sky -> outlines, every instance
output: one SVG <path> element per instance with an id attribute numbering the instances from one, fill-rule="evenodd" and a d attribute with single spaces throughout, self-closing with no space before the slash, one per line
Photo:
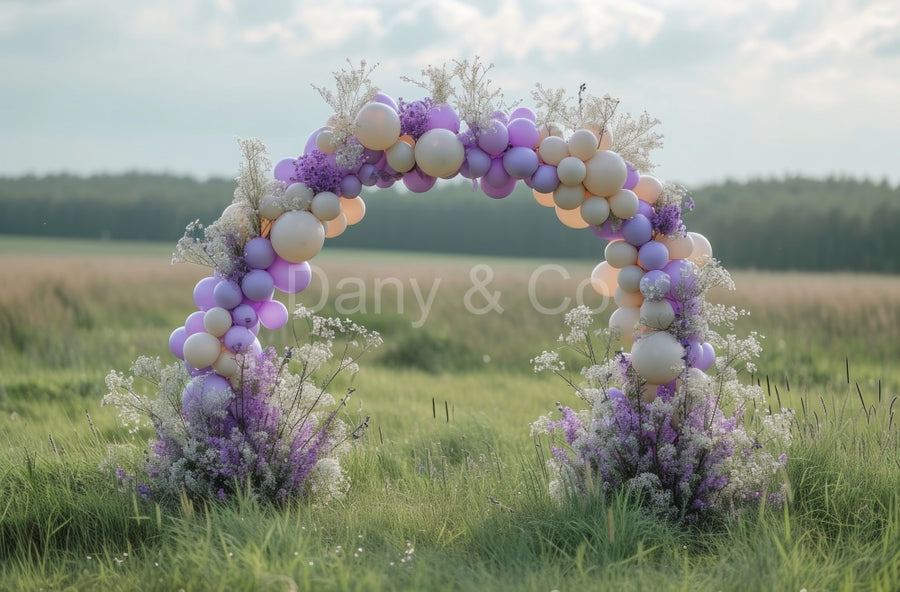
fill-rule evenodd
<path id="1" fill-rule="evenodd" d="M 236 137 L 257 137 L 268 146 L 272 160 L 301 154 L 309 134 L 324 124 L 331 112 L 314 87 L 334 88 L 334 73 L 365 61 L 376 66 L 371 81 L 394 98 L 420 99 L 426 92 L 402 78 L 422 79 L 423 68 L 477 57 L 493 66 L 489 76 L 508 102 L 530 107 L 535 83 L 575 94 L 583 82 L 590 94 L 619 97 L 621 109 L 637 115 L 644 111 L 659 119 L 666 146 L 653 154 L 656 176 L 694 186 L 726 179 L 842 175 L 900 184 L 900 3 L 895 0 L 614 0 L 371 0 L 135 0 L 0 0 L 0 174 L 162 172 L 199 177 L 234 177 L 240 161 Z"/>

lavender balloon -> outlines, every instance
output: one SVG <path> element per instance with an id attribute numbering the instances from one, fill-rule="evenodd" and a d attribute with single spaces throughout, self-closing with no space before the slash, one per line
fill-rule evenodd
<path id="1" fill-rule="evenodd" d="M 241 289 L 243 293 L 248 299 L 256 301 L 267 301 L 274 293 L 274 282 L 271 275 L 266 271 L 262 269 L 253 269 L 241 279 Z"/>
<path id="2" fill-rule="evenodd" d="M 663 243 L 653 240 L 651 240 L 642 245 L 639 249 L 638 255 L 641 266 L 647 270 L 661 270 L 668 263 L 669 257 L 669 253 L 668 249 Z"/>
<path id="3" fill-rule="evenodd" d="M 216 306 L 213 292 L 215 287 L 219 280 L 215 277 L 208 277 L 200 280 L 195 286 L 193 293 L 193 299 L 198 308 L 202 311 L 205 311 Z"/>
<path id="4" fill-rule="evenodd" d="M 256 338 L 255 336 L 247 327 L 236 325 L 230 328 L 224 335 L 223 341 L 227 349 L 234 353 L 239 353 L 247 350 Z"/>
<path id="5" fill-rule="evenodd" d="M 509 144 L 514 147 L 523 147 L 533 149 L 537 147 L 540 137 L 540 133 L 533 120 L 522 118 L 514 118 L 509 123 L 507 127 L 509 138 Z"/>
<path id="6" fill-rule="evenodd" d="M 196 311 L 188 316 L 185 322 L 186 337 L 200 332 L 205 331 L 204 323 L 205 311 Z"/>
<path id="7" fill-rule="evenodd" d="M 341 182 L 340 187 L 340 195 L 347 198 L 354 198 L 360 195 L 362 188 L 362 184 L 359 177 L 355 173 L 344 177 Z"/>
<path id="8" fill-rule="evenodd" d="M 286 158 L 279 161 L 274 168 L 273 175 L 276 179 L 287 182 L 295 175 L 296 169 L 296 159 L 290 158 Z"/>
<path id="9" fill-rule="evenodd" d="M 268 329 L 273 330 L 279 329 L 287 323 L 288 319 L 288 311 L 284 304 L 276 300 L 270 300 L 262 304 L 259 310 L 259 322 Z"/>
<path id="10" fill-rule="evenodd" d="M 533 149 L 521 146 L 514 146 L 506 151 L 502 159 L 503 167 L 510 177 L 518 179 L 524 179 L 532 176 L 536 171 L 539 165 L 539 160 L 537 154 Z"/>
<path id="11" fill-rule="evenodd" d="M 493 157 L 499 155 L 507 149 L 509 142 L 509 134 L 505 125 L 501 122 L 495 119 L 490 126 L 479 131 L 477 141 L 478 147 Z"/>
<path id="12" fill-rule="evenodd" d="M 214 294 L 216 305 L 226 309 L 231 310 L 242 302 L 244 296 L 239 284 L 232 280 L 222 280 L 216 286 L 214 290 Z"/>
<path id="13" fill-rule="evenodd" d="M 507 177 L 509 178 L 505 185 L 498 187 L 493 186 L 485 182 L 483 178 L 480 185 L 483 192 L 488 196 L 494 199 L 501 199 L 510 195 L 515 189 L 517 183 L 516 179 Z"/>
<path id="14" fill-rule="evenodd" d="M 492 186 L 495 188 L 500 188 L 504 187 L 508 184 L 510 177 L 503 164 L 503 158 L 497 157 L 492 160 L 490 168 L 485 174 L 482 179 L 482 184 L 487 184 Z"/>
<path id="15" fill-rule="evenodd" d="M 262 237 L 255 237 L 246 243 L 244 250 L 244 260 L 251 269 L 265 269 L 273 263 L 275 256 L 275 252 L 269 239 Z"/>
<path id="16" fill-rule="evenodd" d="M 468 178 L 475 179 L 483 176 L 487 173 L 491 166 L 492 160 L 489 154 L 481 149 L 473 146 L 466 151 L 466 163 L 468 166 Z"/>
<path id="17" fill-rule="evenodd" d="M 642 276 L 639 285 L 641 294 L 649 301 L 657 301 L 661 300 L 667 295 L 671 285 L 671 280 L 668 274 L 658 269 L 649 271 Z"/>
<path id="18" fill-rule="evenodd" d="M 295 263 L 289 262 L 277 256 L 273 263 L 267 270 L 271 276 L 275 287 L 281 291 L 288 294 L 294 294 L 303 291 L 309 284 L 311 280 L 311 269 L 308 262 L 303 262 Z"/>
<path id="19" fill-rule="evenodd" d="M 403 175 L 403 184 L 411 191 L 417 193 L 422 193 L 426 192 L 432 188 L 436 182 L 436 178 L 426 174 L 416 167 Z"/>
<path id="20" fill-rule="evenodd" d="M 531 186 L 536 190 L 542 193 L 551 193 L 556 190 L 560 183 L 555 166 L 544 164 L 540 164 L 531 179 Z"/>
<path id="21" fill-rule="evenodd" d="M 627 242 L 637 247 L 639 247 L 652 239 L 652 224 L 648 218 L 641 214 L 636 214 L 635 216 L 625 221 L 622 225 L 622 235 Z"/>
<path id="22" fill-rule="evenodd" d="M 623 184 L 623 188 L 626 189 L 633 190 L 637 184 L 640 178 L 640 175 L 636 168 L 630 163 L 626 161 L 626 171 L 627 171 L 625 183 Z"/>
<path id="23" fill-rule="evenodd" d="M 258 315 L 256 309 L 252 306 L 243 302 L 232 310 L 232 318 L 235 325 L 243 326 L 249 328 L 256 324 L 258 320 Z M 266 303 L 260 302 L 260 307 Z"/>
<path id="24" fill-rule="evenodd" d="M 439 104 L 430 108 L 426 114 L 426 120 L 425 127 L 426 131 L 440 128 L 450 130 L 455 134 L 460 132 L 460 120 L 458 115 L 450 105 L 444 104 Z"/>
<path id="25" fill-rule="evenodd" d="M 187 337 L 186 327 L 182 326 L 174 330 L 170 335 L 168 343 L 170 351 L 175 357 L 184 360 L 183 350 L 185 341 Z"/>

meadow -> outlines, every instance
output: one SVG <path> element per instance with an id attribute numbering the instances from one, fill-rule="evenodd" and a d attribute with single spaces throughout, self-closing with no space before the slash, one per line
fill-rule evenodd
<path id="1" fill-rule="evenodd" d="M 127 369 L 139 354 L 169 358 L 167 335 L 194 309 L 190 289 L 209 269 L 168 263 L 172 245 L 0 237 L 0 590 L 472 590 L 896 590 L 900 579 L 900 448 L 894 416 L 900 386 L 900 276 L 734 271 L 737 291 L 717 293 L 711 298 L 749 310 L 735 332 L 759 331 L 765 338 L 758 373 L 745 377 L 766 387 L 771 405 L 796 409 L 795 436 L 785 477 L 793 495 L 781 511 L 761 507 L 724 521 L 685 528 L 649 518 L 626 496 L 559 505 L 549 499 L 543 463 L 548 445 L 529 436 L 529 423 L 554 409 L 555 402 L 577 403 L 559 378 L 533 374 L 529 359 L 556 345 L 565 309 L 581 302 L 595 308 L 601 325 L 615 307 L 583 285 L 593 265 L 587 262 L 420 255 L 326 249 L 317 259 L 313 286 L 285 303 L 322 307 L 321 313 L 348 315 L 383 334 L 386 344 L 363 362 L 347 414 L 354 420 L 370 415 L 370 429 L 346 462 L 353 485 L 347 497 L 324 506 L 301 504 L 272 508 L 248 499 L 202 505 L 185 501 L 178 507 L 159 507 L 119 488 L 98 466 L 116 449 L 141 450 L 149 433 L 131 438 L 117 423 L 115 409 L 100 406 L 107 372 Z M 267 334 L 264 341 L 281 345 L 291 338 L 286 329 Z"/>

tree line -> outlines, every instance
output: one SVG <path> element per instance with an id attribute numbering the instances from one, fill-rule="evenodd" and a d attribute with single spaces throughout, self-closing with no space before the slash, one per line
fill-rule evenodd
<path id="1" fill-rule="evenodd" d="M 696 188 L 690 192 L 696 208 L 684 215 L 688 228 L 706 235 L 713 244 L 715 256 L 728 267 L 785 270 L 841 270 L 900 273 L 900 233 L 896 232 L 900 213 L 900 189 L 881 182 L 839 177 L 823 178 L 787 177 L 740 182 L 728 181 Z M 471 183 L 445 182 L 425 194 L 413 194 L 394 189 L 368 190 L 362 195 L 368 205 L 365 220 L 331 241 L 328 248 L 361 248 L 502 256 L 601 260 L 606 243 L 587 230 L 571 230 L 558 222 L 553 210 L 539 206 L 524 185 L 504 200 L 494 200 L 471 188 Z M 197 180 L 187 177 L 133 173 L 84 177 L 61 175 L 0 178 L 0 234 L 175 242 L 188 223 L 196 219 L 210 224 L 233 199 L 234 181 L 223 179 Z"/>

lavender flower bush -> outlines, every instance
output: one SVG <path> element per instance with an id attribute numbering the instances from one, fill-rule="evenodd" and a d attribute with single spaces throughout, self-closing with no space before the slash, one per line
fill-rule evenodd
<path id="1" fill-rule="evenodd" d="M 142 495 L 161 500 L 177 499 L 184 493 L 196 498 L 227 498 L 242 490 L 269 501 L 291 498 L 312 498 L 321 502 L 343 494 L 348 484 L 339 459 L 366 426 L 366 422 L 354 429 L 338 416 L 349 397 L 349 393 L 337 402 L 328 390 L 340 373 L 356 374 L 358 357 L 382 343 L 379 335 L 349 321 L 315 316 L 301 305 L 294 314 L 296 324 L 305 323 L 309 330 L 303 344 L 279 354 L 274 348 L 240 354 L 236 359 L 240 370 L 230 382 L 215 374 L 193 377 L 182 362 L 164 366 L 158 358 L 139 357 L 128 375 L 111 371 L 106 380 L 109 391 L 103 403 L 119 406 L 121 419 L 133 433 L 148 425 L 154 432 L 144 464 L 133 475 L 119 467 L 116 474 L 129 485 L 132 481 Z M 338 357 L 334 355 L 338 338 L 344 341 Z M 146 395 L 135 378 L 152 387 Z"/>
<path id="2" fill-rule="evenodd" d="M 544 352 L 532 361 L 536 371 L 552 371 L 563 378 L 587 407 L 579 410 L 558 403 L 559 417 L 543 416 L 532 425 L 533 433 L 550 437 L 552 454 L 548 462 L 553 473 L 550 492 L 555 499 L 623 489 L 636 493 L 651 512 L 666 519 L 689 522 L 717 513 L 737 511 L 745 503 L 763 501 L 781 504 L 788 486 L 777 478 L 787 461 L 785 453 L 791 443 L 791 411 L 769 412 L 760 386 L 740 382 L 739 369 L 755 369 L 751 360 L 761 352 L 757 334 L 741 340 L 733 335 L 722 337 L 707 327 L 721 322 L 731 328 L 740 311 L 710 303 L 702 297 L 689 326 L 681 327 L 681 332 L 700 333 L 718 349 L 714 367 L 708 373 L 688 364 L 679 378 L 664 387 L 648 386 L 631 365 L 630 354 L 612 351 L 617 336 L 613 330 L 593 330 L 591 311 L 582 306 L 567 313 L 568 334 L 560 337 L 564 350 L 572 350 L 584 364 L 577 379 L 569 376 L 559 351 Z M 698 280 L 705 290 L 716 285 L 731 286 L 729 275 L 713 260 L 700 269 Z"/>

